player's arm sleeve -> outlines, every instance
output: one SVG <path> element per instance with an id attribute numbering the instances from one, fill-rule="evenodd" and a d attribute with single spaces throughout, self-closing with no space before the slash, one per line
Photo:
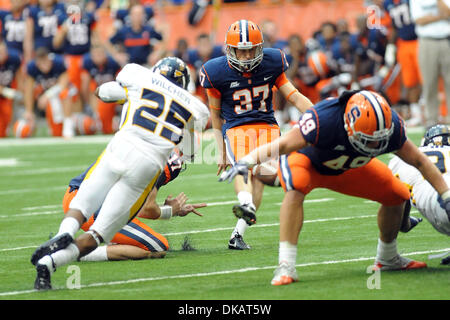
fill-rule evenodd
<path id="1" fill-rule="evenodd" d="M 207 69 L 204 64 L 199 71 L 199 81 L 202 87 L 206 89 L 214 88 L 214 86 L 211 80 L 210 74 L 208 73 Z"/>
<path id="2" fill-rule="evenodd" d="M 317 145 L 319 138 L 319 122 L 317 113 L 312 109 L 308 109 L 301 117 L 298 123 L 299 129 L 304 138 L 306 142 L 312 145 Z"/>
<path id="3" fill-rule="evenodd" d="M 107 102 L 111 102 L 122 103 L 127 100 L 127 94 L 126 89 L 121 86 L 118 82 L 114 81 L 110 81 L 103 84 L 97 88 L 96 93 L 97 97 L 101 99 L 102 101 Z"/>

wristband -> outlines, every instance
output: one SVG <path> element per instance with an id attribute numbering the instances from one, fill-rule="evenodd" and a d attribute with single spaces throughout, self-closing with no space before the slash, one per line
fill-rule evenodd
<path id="1" fill-rule="evenodd" d="M 62 90 L 61 86 L 58 84 L 56 84 L 45 91 L 44 95 L 49 98 L 51 98 L 55 96 L 59 95 L 59 94 Z"/>
<path id="2" fill-rule="evenodd" d="M 448 189 L 448 190 L 444 192 L 441 196 L 442 200 L 444 200 L 444 201 L 449 198 L 450 198 L 450 189 Z"/>
<path id="3" fill-rule="evenodd" d="M 172 216 L 172 207 L 168 205 L 163 205 L 165 206 L 160 206 L 160 215 L 159 219 L 164 220 L 169 220 Z"/>

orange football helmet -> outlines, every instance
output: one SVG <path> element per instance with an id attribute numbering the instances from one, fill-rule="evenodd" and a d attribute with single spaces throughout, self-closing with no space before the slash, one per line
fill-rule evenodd
<path id="1" fill-rule="evenodd" d="M 257 24 L 248 20 L 240 20 L 232 23 L 226 34 L 225 42 L 227 59 L 230 65 L 241 72 L 250 72 L 260 64 L 263 58 L 263 35 Z M 236 54 L 236 50 L 249 50 L 255 48 L 255 54 L 253 58 L 248 60 L 239 60 Z"/>
<path id="2" fill-rule="evenodd" d="M 347 102 L 344 114 L 344 121 L 349 140 L 352 146 L 359 152 L 370 157 L 374 157 L 382 153 L 387 147 L 394 128 L 392 120 L 392 111 L 387 101 L 380 95 L 374 92 L 364 90 L 357 93 L 353 94 Z"/>
<path id="3" fill-rule="evenodd" d="M 326 78 L 329 73 L 330 69 L 328 63 L 328 58 L 326 54 L 324 52 L 316 50 L 309 54 L 307 61 L 308 66 L 312 69 L 315 75 L 320 78 Z"/>

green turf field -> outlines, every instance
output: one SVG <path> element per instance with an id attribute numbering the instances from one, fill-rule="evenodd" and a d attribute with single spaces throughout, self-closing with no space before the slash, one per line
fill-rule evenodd
<path id="1" fill-rule="evenodd" d="M 184 190 L 192 202 L 206 202 L 209 206 L 201 210 L 203 218 L 192 214 L 183 218 L 177 217 L 167 221 L 145 221 L 153 228 L 168 238 L 171 248 L 165 259 L 137 261 L 75 263 L 58 269 L 52 278 L 53 291 L 36 292 L 32 289 L 36 271 L 29 261 L 32 253 L 37 246 L 48 239 L 50 233 L 56 233 L 62 217 L 61 200 L 70 179 L 79 174 L 97 157 L 106 145 L 108 137 L 96 136 L 91 138 L 77 138 L 70 142 L 54 139 L 38 138 L 22 141 L 6 139 L 0 143 L 0 299 L 77 299 L 226 300 L 362 299 L 450 299 L 450 266 L 440 266 L 440 259 L 429 260 L 428 255 L 450 251 L 450 238 L 436 232 L 426 220 L 408 234 L 400 234 L 398 240 L 399 251 L 406 256 L 426 261 L 430 267 L 424 270 L 375 274 L 367 271 L 376 253 L 378 231 L 376 221 L 377 204 L 361 199 L 348 197 L 326 190 L 315 190 L 308 196 L 305 211 L 305 222 L 298 246 L 297 270 L 300 278 L 298 283 L 280 287 L 271 286 L 270 281 L 278 261 L 278 214 L 284 191 L 278 188 L 266 188 L 262 206 L 258 213 L 258 223 L 246 231 L 245 241 L 252 246 L 252 250 L 240 252 L 227 250 L 227 242 L 237 220 L 230 210 L 236 199 L 232 185 L 217 182 L 215 164 L 192 164 L 174 181 L 161 189 L 158 198 L 161 204 L 168 194 L 176 195 Z M 69 289 L 76 274 L 79 269 L 81 289 Z M 184 241 L 188 241 L 195 250 L 183 250 Z M 213 141 L 204 141 L 204 149 L 210 151 Z M 421 133 L 413 133 L 409 136 L 417 143 Z M 387 161 L 390 157 L 384 156 L 382 160 Z"/>

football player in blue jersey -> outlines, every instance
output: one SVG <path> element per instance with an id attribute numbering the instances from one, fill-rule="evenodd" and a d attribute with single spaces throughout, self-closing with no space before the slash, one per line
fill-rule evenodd
<path id="1" fill-rule="evenodd" d="M 285 285 L 299 280 L 295 268 L 298 238 L 303 222 L 303 203 L 307 193 L 316 188 L 326 188 L 344 194 L 372 200 L 381 203 L 378 213 L 378 226 L 380 230 L 376 257 L 374 265 L 374 270 L 407 270 L 427 267 L 425 263 L 405 258 L 398 253 L 396 239 L 401 225 L 405 201 L 410 197 L 408 188 L 392 174 L 388 166 L 374 157 L 393 151 L 402 160 L 417 168 L 438 193 L 443 201 L 442 206 L 446 212 L 450 213 L 450 189 L 437 168 L 406 136 L 404 122 L 381 95 L 373 91 L 345 91 L 340 97 L 323 100 L 305 112 L 296 126 L 277 140 L 254 150 L 222 175 L 220 181 L 229 180 L 239 174 L 247 178 L 249 168 L 270 158 L 281 155 L 278 173 L 285 195 L 280 211 L 280 228 L 279 265 L 275 272 L 271 285 Z"/>
<path id="2" fill-rule="evenodd" d="M 0 37 L 0 138 L 7 136 L 7 130 L 13 116 L 13 106 L 14 98 L 19 96 L 22 94 L 17 90 L 18 82 L 22 81 L 22 75 L 20 71 L 21 62 L 20 53 L 13 49 L 9 49 L 4 41 Z"/>
<path id="3" fill-rule="evenodd" d="M 219 153 L 218 174 L 230 164 L 233 164 L 247 154 L 256 147 L 276 139 L 280 134 L 279 127 L 275 118 L 272 103 L 273 91 L 276 87 L 285 98 L 302 112 L 312 105 L 311 101 L 301 94 L 287 78 L 285 72 L 289 67 L 284 53 L 279 49 L 263 48 L 263 35 L 257 24 L 248 20 L 240 20 L 233 23 L 228 29 L 225 41 L 227 55 L 210 60 L 204 64 L 199 73 L 200 84 L 207 90 L 208 101 L 211 111 L 211 118 Z M 235 183 L 235 190 L 240 204 L 233 207 L 233 212 L 239 220 L 228 244 L 228 248 L 241 250 L 250 248 L 243 240 L 244 233 L 248 226 L 256 222 L 256 210 L 260 206 L 262 198 L 263 184 L 255 179 L 250 179 L 248 184 L 238 177 Z"/>
<path id="4" fill-rule="evenodd" d="M 28 17 L 29 11 L 27 7 L 27 1 L 23 0 L 16 0 L 11 2 L 11 9 L 8 11 L 0 10 L 0 23 L 1 35 L 8 47 L 18 50 L 22 55 L 23 51 L 23 44 L 25 36 L 25 32 L 26 18 Z"/>
<path id="5" fill-rule="evenodd" d="M 152 52 L 160 50 L 157 47 L 161 47 L 163 38 L 161 34 L 157 32 L 154 28 L 147 24 L 145 24 L 145 11 L 143 5 L 135 5 L 131 7 L 129 15 L 130 17 L 130 25 L 125 25 L 116 32 L 106 43 L 107 48 L 111 55 L 122 64 L 127 63 L 147 64 L 149 56 Z M 125 50 L 127 57 L 124 58 L 124 56 L 120 51 L 121 47 Z M 120 48 L 116 48 L 117 45 Z"/>
<path id="6" fill-rule="evenodd" d="M 50 54 L 46 47 L 40 47 L 35 52 L 36 57 L 27 64 L 27 74 L 25 79 L 24 92 L 24 98 L 25 110 L 24 117 L 30 124 L 33 128 L 35 121 L 34 109 L 35 103 L 40 110 L 45 110 L 49 130 L 52 136 L 62 136 L 66 138 L 70 138 L 74 136 L 74 125 L 72 117 L 72 112 L 77 111 L 71 103 L 74 92 L 70 84 L 65 63 L 62 56 L 54 54 Z"/>
<path id="7" fill-rule="evenodd" d="M 40 47 L 46 47 L 51 52 L 60 52 L 59 50 L 55 51 L 52 42 L 53 38 L 57 31 L 59 25 L 61 25 L 65 20 L 67 16 L 66 15 L 64 4 L 59 3 L 55 0 L 40 0 L 37 6 L 30 6 L 30 13 L 26 22 L 26 29 L 24 43 L 24 53 L 25 61 L 28 62 L 34 57 L 34 50 Z"/>
<path id="8" fill-rule="evenodd" d="M 82 61 L 81 84 L 81 93 L 85 102 L 89 105 L 99 122 L 101 130 L 104 134 L 112 134 L 115 130 L 114 125 L 114 117 L 116 114 L 116 110 L 117 104 L 113 103 L 104 102 L 96 97 L 94 93 L 96 88 L 105 83 L 113 80 L 120 70 L 120 66 L 112 56 L 108 55 L 104 47 L 98 44 L 93 44 L 90 49 L 90 52 L 84 55 Z"/>
<path id="9" fill-rule="evenodd" d="M 83 55 L 88 53 L 92 43 L 97 43 L 100 41 L 96 26 L 96 18 L 94 13 L 84 11 L 83 4 L 77 0 L 67 1 L 67 6 L 68 16 L 62 25 L 59 26 L 52 42 L 54 48 L 62 51 L 67 65 L 67 70 L 70 82 L 77 88 L 79 93 L 81 90 L 81 73 L 80 71 Z M 83 97 L 76 102 L 86 104 L 88 101 L 81 101 Z"/>
<path id="10" fill-rule="evenodd" d="M 418 103 L 421 93 L 421 79 L 418 58 L 418 43 L 417 36 L 415 32 L 415 24 L 410 13 L 409 0 L 384 0 L 384 8 L 390 16 L 393 29 L 389 38 L 389 42 L 386 47 L 385 58 L 385 64 L 389 67 L 393 67 L 396 61 L 400 64 L 401 68 L 402 83 L 407 88 L 407 99 L 410 105 L 411 117 L 407 122 L 409 126 L 422 124 L 422 111 Z"/>

